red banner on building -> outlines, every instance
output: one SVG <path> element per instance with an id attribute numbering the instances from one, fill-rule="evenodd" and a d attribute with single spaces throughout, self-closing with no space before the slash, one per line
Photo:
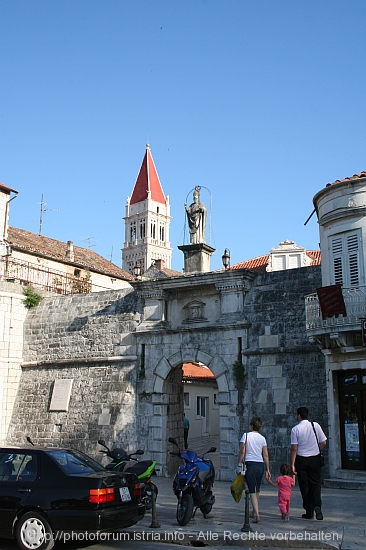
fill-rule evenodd
<path id="1" fill-rule="evenodd" d="M 331 317 L 340 315 L 347 316 L 346 309 L 343 297 L 342 288 L 340 284 L 332 285 L 316 289 L 317 291 L 319 301 L 323 320 L 329 317 Z"/>

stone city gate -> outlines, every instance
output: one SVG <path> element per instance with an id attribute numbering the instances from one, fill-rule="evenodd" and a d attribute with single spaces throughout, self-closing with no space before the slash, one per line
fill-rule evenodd
<path id="1" fill-rule="evenodd" d="M 138 432 L 150 437 L 149 450 L 153 452 L 163 475 L 170 474 L 176 468 L 176 463 L 169 454 L 170 446 L 166 444 L 170 436 L 179 436 L 182 443 L 183 396 L 182 365 L 191 362 L 204 364 L 213 372 L 218 386 L 217 404 L 219 408 L 220 470 L 217 476 L 221 479 L 231 479 L 234 464 L 238 452 L 239 414 L 243 396 L 238 387 L 233 372 L 233 366 L 247 341 L 248 322 L 243 313 L 244 295 L 254 274 L 232 274 L 227 273 L 196 275 L 142 283 L 137 289 L 143 304 L 143 320 L 136 330 L 136 344 L 140 361 L 140 371 L 144 375 L 139 377 Z"/>

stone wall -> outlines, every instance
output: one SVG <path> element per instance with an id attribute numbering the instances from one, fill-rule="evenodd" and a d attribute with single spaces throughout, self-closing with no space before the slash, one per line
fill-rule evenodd
<path id="1" fill-rule="evenodd" d="M 262 274 L 256 280 L 256 284 L 247 296 L 244 308 L 251 327 L 248 333 L 248 346 L 244 353 L 247 376 L 244 395 L 244 414 L 241 420 L 241 431 L 245 430 L 251 416 L 255 414 L 263 419 L 263 433 L 267 439 L 273 471 L 278 475 L 280 463 L 289 461 L 290 430 L 296 422 L 296 410 L 298 406 L 307 406 L 312 419 L 320 422 L 327 434 L 328 416 L 326 393 L 326 375 L 324 367 L 324 358 L 317 346 L 309 343 L 305 330 L 305 308 L 304 297 L 321 285 L 320 267 L 294 269 Z"/>
<path id="2" fill-rule="evenodd" d="M 77 294 L 65 296 L 55 296 L 44 298 L 38 306 L 29 310 L 24 329 L 24 363 L 37 365 L 57 362 L 61 361 L 90 359 L 124 356 L 129 354 L 136 355 L 135 340 L 131 336 L 140 318 L 138 311 L 137 295 L 131 288 L 87 294 Z"/>
<path id="3" fill-rule="evenodd" d="M 137 363 L 135 339 L 133 334 L 140 317 L 137 311 L 137 296 L 132 288 L 85 295 L 57 296 L 44 298 L 38 306 L 29 311 L 24 327 L 24 348 L 23 373 L 13 414 L 13 420 L 7 439 L 9 443 L 19 443 L 29 434 L 34 442 L 44 445 L 71 445 L 97 456 L 96 442 L 98 438 L 108 439 L 110 443 L 115 440 L 132 447 L 136 446 L 136 397 Z M 60 411 L 51 406 L 55 391 L 55 381 L 71 381 L 69 402 L 61 395 L 57 396 L 63 403 Z"/>

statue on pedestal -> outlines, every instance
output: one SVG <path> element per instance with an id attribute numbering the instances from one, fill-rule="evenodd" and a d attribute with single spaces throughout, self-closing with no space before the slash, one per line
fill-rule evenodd
<path id="1" fill-rule="evenodd" d="M 193 198 L 194 202 L 189 206 L 185 203 L 185 208 L 189 227 L 190 237 L 190 243 L 193 244 L 201 243 L 205 243 L 205 230 L 206 226 L 207 210 L 204 204 L 200 200 L 200 186 L 196 186 L 193 193 Z"/>

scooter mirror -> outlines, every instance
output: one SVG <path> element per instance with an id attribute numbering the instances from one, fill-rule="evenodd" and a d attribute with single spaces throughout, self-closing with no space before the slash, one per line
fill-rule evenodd
<path id="1" fill-rule="evenodd" d="M 138 455 L 143 455 L 144 453 L 144 451 L 139 449 L 138 451 L 137 449 L 135 453 L 132 453 Z"/>
<path id="2" fill-rule="evenodd" d="M 100 439 L 99 441 L 98 439 L 98 444 L 103 445 L 101 446 L 105 446 L 106 445 L 104 440 Z"/>
<path id="3" fill-rule="evenodd" d="M 208 452 L 211 453 L 212 452 L 216 452 L 216 447 L 211 447 Z"/>
<path id="4" fill-rule="evenodd" d="M 169 437 L 168 441 L 173 444 L 177 446 L 178 446 L 177 442 L 175 438 Z"/>

